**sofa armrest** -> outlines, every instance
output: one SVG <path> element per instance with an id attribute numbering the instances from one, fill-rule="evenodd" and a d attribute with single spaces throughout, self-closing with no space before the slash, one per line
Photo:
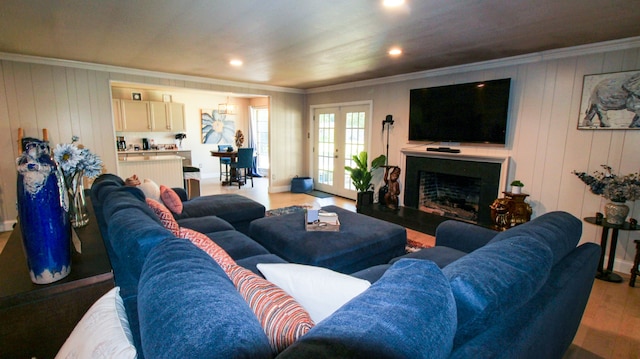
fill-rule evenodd
<path id="1" fill-rule="evenodd" d="M 440 224 L 436 229 L 436 246 L 444 246 L 459 250 L 464 252 L 469 253 L 487 244 L 499 232 L 473 224 L 453 220 L 449 220 Z"/>

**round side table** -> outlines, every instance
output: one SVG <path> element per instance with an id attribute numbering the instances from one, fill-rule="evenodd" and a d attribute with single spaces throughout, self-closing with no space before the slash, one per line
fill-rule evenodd
<path id="1" fill-rule="evenodd" d="M 640 230 L 638 227 L 632 228 L 628 222 L 621 225 L 615 225 L 607 223 L 604 217 L 599 223 L 595 217 L 587 217 L 583 219 L 588 223 L 602 227 L 601 244 L 601 253 L 598 270 L 596 278 L 605 281 L 619 283 L 623 281 L 622 277 L 614 273 L 613 270 L 619 230 L 631 231 Z M 609 251 L 607 268 L 604 270 L 604 258 L 610 229 L 612 229 L 612 233 Z"/>

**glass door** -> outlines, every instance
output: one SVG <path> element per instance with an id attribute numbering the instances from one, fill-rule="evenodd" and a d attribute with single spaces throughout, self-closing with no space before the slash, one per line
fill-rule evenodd
<path id="1" fill-rule="evenodd" d="M 314 178 L 315 186 L 318 190 L 349 198 L 356 199 L 356 193 L 347 171 L 343 170 L 345 166 L 354 166 L 352 156 L 359 153 L 367 148 L 369 105 L 352 105 L 347 106 L 319 108 L 314 111 Z"/>

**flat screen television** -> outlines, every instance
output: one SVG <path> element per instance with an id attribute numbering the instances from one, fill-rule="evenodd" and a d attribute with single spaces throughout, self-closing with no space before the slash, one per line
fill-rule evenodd
<path id="1" fill-rule="evenodd" d="M 502 79 L 409 90 L 410 92 L 409 141 L 462 143 L 472 143 L 505 144 L 511 79 Z"/>

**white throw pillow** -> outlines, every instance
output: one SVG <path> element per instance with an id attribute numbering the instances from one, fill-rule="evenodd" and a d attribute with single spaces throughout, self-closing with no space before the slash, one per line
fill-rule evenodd
<path id="1" fill-rule="evenodd" d="M 160 203 L 162 203 L 161 198 L 161 193 L 159 185 L 149 179 L 144 179 L 143 183 L 137 186 L 140 190 L 142 190 L 146 198 L 149 198 L 154 200 Z"/>
<path id="2" fill-rule="evenodd" d="M 55 359 L 72 358 L 137 358 L 137 354 L 123 303 L 119 293 L 119 287 L 115 287 L 95 302 L 78 323 L 57 354 Z"/>
<path id="3" fill-rule="evenodd" d="M 370 287 L 370 282 L 344 274 L 336 272 L 326 268 L 298 264 L 280 263 L 261 263 L 256 265 L 266 279 L 278 286 L 290 295 L 307 310 L 314 322 L 318 323 L 349 301 Z"/>

